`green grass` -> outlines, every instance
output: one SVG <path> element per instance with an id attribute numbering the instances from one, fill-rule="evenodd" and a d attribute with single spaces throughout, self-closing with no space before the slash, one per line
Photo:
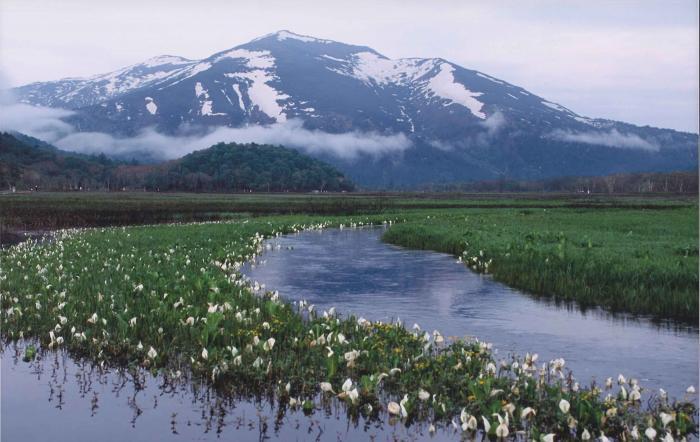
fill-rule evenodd
<path id="1" fill-rule="evenodd" d="M 660 210 L 692 206 L 697 207 L 697 201 L 687 197 L 663 198 L 616 197 L 551 194 L 431 194 L 427 193 L 313 194 L 196 194 L 189 193 L 105 192 L 46 193 L 40 192 L 29 194 L 0 194 L 0 229 L 50 229 L 75 227 L 128 225 L 229 219 L 233 216 L 248 215 L 283 214 L 358 215 L 427 209 L 487 208 L 497 210 L 512 208 L 583 208 L 594 209 L 616 207 L 629 208 L 648 208 Z"/>
<path id="2" fill-rule="evenodd" d="M 666 210 L 606 209 L 572 209 L 568 208 L 436 211 L 394 226 L 384 234 L 383 241 L 411 248 L 436 250 L 460 256 L 474 270 L 493 274 L 494 278 L 537 295 L 547 296 L 564 301 L 575 301 L 584 307 L 601 306 L 615 312 L 627 312 L 692 322 L 698 321 L 698 212 L 696 207 Z"/>
<path id="3" fill-rule="evenodd" d="M 0 301 L 3 339 L 37 343 L 40 353 L 51 348 L 65 348 L 75 356 L 112 366 L 142 367 L 172 376 L 184 375 L 205 378 L 218 387 L 259 395 L 274 394 L 280 401 L 280 413 L 298 406 L 311 413 L 317 401 L 336 400 L 345 404 L 349 414 L 383 420 L 392 410 L 408 425 L 417 419 L 448 427 L 453 421 L 468 434 L 524 431 L 530 440 L 554 433 L 558 439 L 579 440 L 584 433 L 620 438 L 652 428 L 661 436 L 668 431 L 680 435 L 697 434 L 696 409 L 689 396 L 678 402 L 654 396 L 641 401 L 635 395 L 645 390 L 633 381 L 609 389 L 611 395 L 603 400 L 597 387 L 583 387 L 564 375 L 559 360 L 546 363 L 544 369 L 529 357 L 497 360 L 487 345 L 477 342 L 444 342 L 442 336 L 409 331 L 396 324 L 370 323 L 354 317 L 341 318 L 332 312 L 318 312 L 303 303 L 292 304 L 241 279 L 239 265 L 263 251 L 262 238 L 303 229 L 361 222 L 381 222 L 391 217 L 380 215 L 368 217 L 338 218 L 295 216 L 246 219 L 238 222 L 117 228 L 61 232 L 52 240 L 44 243 L 27 242 L 0 252 Z M 458 238 L 467 231 L 452 236 L 450 227 L 467 221 L 457 221 L 473 215 L 478 225 L 495 221 L 478 214 L 436 212 L 441 217 L 417 222 L 418 213 L 405 215 L 415 221 L 388 231 L 444 223 L 434 238 Z M 36 357 L 37 349 L 27 346 L 26 360 Z M 661 422 L 664 415 L 670 416 L 670 422 Z"/>

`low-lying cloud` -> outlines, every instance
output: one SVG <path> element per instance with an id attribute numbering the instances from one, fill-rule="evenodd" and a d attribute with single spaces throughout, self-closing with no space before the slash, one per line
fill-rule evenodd
<path id="1" fill-rule="evenodd" d="M 647 140 L 635 134 L 628 134 L 622 133 L 615 129 L 611 129 L 609 132 L 597 131 L 576 132 L 561 130 L 556 130 L 551 132 L 548 137 L 557 140 L 603 146 L 626 149 L 638 149 L 652 151 L 659 151 L 659 146 L 656 142 Z"/>
<path id="2" fill-rule="evenodd" d="M 473 135 L 461 138 L 459 141 L 447 142 L 440 140 L 432 140 L 427 143 L 433 147 L 440 150 L 447 151 L 460 148 L 465 149 L 472 147 L 487 147 L 508 123 L 503 113 L 497 111 L 484 120 L 478 123 L 477 127 L 483 129 L 476 131 Z"/>
<path id="3" fill-rule="evenodd" d="M 49 142 L 62 149 L 89 154 L 102 153 L 122 157 L 146 153 L 157 159 L 173 159 L 194 151 L 206 148 L 219 142 L 273 144 L 296 148 L 312 154 L 331 154 L 343 159 L 350 160 L 361 154 L 380 155 L 402 151 L 412 146 L 411 140 L 403 134 L 388 135 L 360 132 L 331 133 L 304 128 L 301 120 L 290 120 L 284 123 L 265 126 L 251 126 L 235 128 L 225 127 L 209 128 L 200 133 L 175 136 L 163 134 L 151 128 L 144 129 L 132 137 L 118 137 L 102 132 L 80 132 L 62 119 L 72 115 L 73 111 L 13 103 L 0 106 L 0 130 L 14 130 Z"/>

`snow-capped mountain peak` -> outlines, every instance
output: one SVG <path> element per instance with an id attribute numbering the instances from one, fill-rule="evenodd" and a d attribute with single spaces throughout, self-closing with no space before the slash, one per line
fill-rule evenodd
<path id="1" fill-rule="evenodd" d="M 469 157 L 469 168 L 479 167 L 485 176 L 526 168 L 531 177 L 543 175 L 541 164 L 526 167 L 528 159 L 509 167 L 510 154 L 494 154 L 497 160 L 479 157 L 474 150 L 497 151 L 504 149 L 517 150 L 519 145 L 560 147 L 567 142 L 617 149 L 639 146 L 641 156 L 665 146 L 686 145 L 673 131 L 655 132 L 651 140 L 639 135 L 641 129 L 631 125 L 584 117 L 567 108 L 505 81 L 440 58 L 390 58 L 369 47 L 347 44 L 281 30 L 216 53 L 200 60 L 191 60 L 173 55 L 161 55 L 107 74 L 26 85 L 15 89 L 13 94 L 25 103 L 66 108 L 75 111 L 70 121 L 82 130 L 107 132 L 124 136 L 149 127 L 165 133 L 177 133 L 181 128 L 234 127 L 275 124 L 291 120 L 307 129 L 333 133 L 369 133 L 390 136 L 401 134 L 410 138 L 415 145 L 429 146 L 430 152 L 426 157 L 444 156 L 455 145 L 469 145 L 456 163 L 463 164 Z M 545 156 L 546 170 L 559 170 L 562 166 L 550 159 L 566 154 L 566 150 Z"/>

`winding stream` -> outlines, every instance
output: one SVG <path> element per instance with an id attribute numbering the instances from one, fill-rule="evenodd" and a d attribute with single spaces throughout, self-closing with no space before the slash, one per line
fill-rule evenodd
<path id="1" fill-rule="evenodd" d="M 665 388 L 671 395 L 682 396 L 688 386 L 698 384 L 698 328 L 670 323 L 656 324 L 647 319 L 615 316 L 597 309 L 583 312 L 572 306 L 560 306 L 534 298 L 470 270 L 447 254 L 406 249 L 380 242 L 382 228 L 309 231 L 270 240 L 271 248 L 261 258 L 261 262 L 243 270 L 248 277 L 266 284 L 266 288 L 277 290 L 288 299 L 305 299 L 321 310 L 336 306 L 338 312 L 351 313 L 373 320 L 389 321 L 399 319 L 409 328 L 416 322 L 425 330 L 437 329 L 445 336 L 473 336 L 493 344 L 503 358 L 511 352 L 522 354 L 528 351 L 538 353 L 541 361 L 562 357 L 577 379 L 584 385 L 595 379 L 598 383 L 621 374 L 638 379 L 644 388 Z"/>

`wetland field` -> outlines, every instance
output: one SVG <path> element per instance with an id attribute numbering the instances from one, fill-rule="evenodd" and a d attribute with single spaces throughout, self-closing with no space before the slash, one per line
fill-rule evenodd
<path id="1" fill-rule="evenodd" d="M 67 421 L 88 428 L 108 413 L 115 416 L 105 440 L 129 433 L 132 440 L 246 439 L 313 440 L 458 440 L 462 438 L 530 440 L 678 440 L 698 437 L 698 206 L 696 197 L 602 197 L 554 195 L 372 194 L 298 195 L 76 194 L 0 195 L 0 235 L 6 243 L 0 251 L 0 318 L 2 325 L 2 437 L 14 440 L 28 437 L 37 425 L 23 410 L 32 405 L 49 429 Z M 91 434 L 65 431 L 56 440 L 78 440 Z"/>

